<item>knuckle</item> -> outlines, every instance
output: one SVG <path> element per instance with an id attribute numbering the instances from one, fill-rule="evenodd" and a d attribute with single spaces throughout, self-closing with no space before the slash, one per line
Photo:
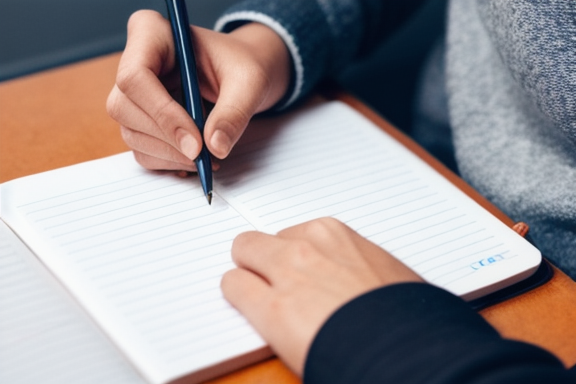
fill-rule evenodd
<path id="1" fill-rule="evenodd" d="M 139 69 L 131 66 L 125 65 L 121 65 L 118 70 L 116 77 L 116 85 L 121 92 L 127 95 L 131 89 L 137 84 L 141 81 L 142 71 Z"/>
<path id="2" fill-rule="evenodd" d="M 138 10 L 132 13 L 129 18 L 127 24 L 129 30 L 134 28 L 140 26 L 141 23 L 147 23 L 148 20 L 160 17 L 163 18 L 159 12 L 152 10 L 143 10 Z"/>
<path id="3" fill-rule="evenodd" d="M 143 17 L 145 11 L 141 10 L 137 10 L 129 16 L 127 24 L 127 27 L 128 31 L 132 30 L 134 27 L 138 25 L 140 21 Z"/>
<path id="4" fill-rule="evenodd" d="M 314 237 L 319 238 L 332 238 L 334 233 L 340 231 L 344 228 L 344 224 L 338 220 L 334 218 L 330 217 L 324 217 L 314 220 L 310 221 L 306 223 L 304 229 L 307 234 Z"/>
<path id="5" fill-rule="evenodd" d="M 221 105 L 222 111 L 221 115 L 222 117 L 219 122 L 220 125 L 224 126 L 224 128 L 228 127 L 228 129 L 234 130 L 243 129 L 251 118 L 253 114 L 233 104 L 227 104 L 222 106 Z"/>
<path id="6" fill-rule="evenodd" d="M 290 302 L 286 296 L 282 295 L 277 295 L 270 298 L 267 303 L 268 309 L 264 315 L 272 317 L 268 321 L 274 321 L 276 315 L 280 315 L 289 314 L 292 312 L 292 308 L 290 306 Z"/>
<path id="7" fill-rule="evenodd" d="M 139 164 L 144 168 L 150 170 L 154 170 L 156 169 L 150 160 L 150 157 L 142 153 L 137 151 L 133 151 L 134 157 L 138 164 Z"/>
<path id="8" fill-rule="evenodd" d="M 133 27 L 139 23 L 146 15 L 148 12 L 145 10 L 137 10 L 131 14 L 128 20 L 128 28 Z"/>
<path id="9" fill-rule="evenodd" d="M 161 129 L 165 134 L 169 132 L 171 133 L 175 131 L 178 127 L 181 127 L 185 125 L 181 118 L 181 113 L 178 112 L 182 107 L 173 99 L 169 98 L 162 102 L 159 102 L 155 107 L 153 111 L 150 111 L 150 115 L 151 117 Z"/>
<path id="10" fill-rule="evenodd" d="M 106 110 L 109 116 L 113 118 L 114 120 L 118 120 L 118 118 L 122 109 L 120 105 L 119 94 L 118 96 L 118 91 L 115 87 L 109 95 L 106 101 Z"/>
<path id="11" fill-rule="evenodd" d="M 135 133 L 132 129 L 122 126 L 120 128 L 120 132 L 121 136 L 125 143 L 131 147 L 134 140 Z"/>
<path id="12" fill-rule="evenodd" d="M 316 259 L 316 249 L 309 241 L 301 240 L 299 241 L 295 241 L 291 244 L 292 249 L 290 253 L 291 257 L 291 263 L 293 267 L 297 270 L 305 269 L 308 266 Z"/>

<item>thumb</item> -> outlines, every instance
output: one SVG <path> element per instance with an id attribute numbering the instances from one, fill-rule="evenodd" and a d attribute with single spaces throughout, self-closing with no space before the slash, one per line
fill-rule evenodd
<path id="1" fill-rule="evenodd" d="M 262 104 L 265 87 L 257 87 L 252 80 L 250 85 L 245 86 L 242 82 L 236 81 L 231 87 L 221 88 L 219 97 L 208 117 L 206 122 L 204 135 L 208 148 L 213 155 L 220 159 L 225 158 L 242 135 L 253 115 L 260 110 Z"/>

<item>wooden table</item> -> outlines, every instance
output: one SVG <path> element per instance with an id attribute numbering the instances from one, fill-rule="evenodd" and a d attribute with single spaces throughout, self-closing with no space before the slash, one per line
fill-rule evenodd
<path id="1" fill-rule="evenodd" d="M 107 96 L 113 85 L 119 58 L 119 54 L 114 54 L 5 82 L 0 84 L 0 182 L 23 176 L 102 157 L 128 150 L 120 136 L 118 126 L 106 113 L 105 104 Z M 527 341 L 541 346 L 555 353 L 568 366 L 576 364 L 576 283 L 556 269 L 552 280 L 542 286 L 515 298 L 481 311 L 482 315 L 506 337 Z M 294 375 L 277 359 L 274 358 L 214 380 L 217 383 L 298 383 L 299 379 Z M 506 224 L 513 224 L 505 218 Z"/>

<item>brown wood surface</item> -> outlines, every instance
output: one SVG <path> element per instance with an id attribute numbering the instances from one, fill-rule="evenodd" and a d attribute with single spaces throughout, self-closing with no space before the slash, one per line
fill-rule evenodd
<path id="1" fill-rule="evenodd" d="M 106 97 L 113 86 L 119 55 L 115 54 L 0 83 L 0 182 L 118 153 L 128 149 L 121 139 L 117 124 L 108 117 L 105 108 Z M 556 269 L 553 279 L 544 285 L 520 296 L 481 311 L 482 315 L 498 329 L 504 336 L 534 343 L 550 350 L 558 356 L 568 365 L 576 364 L 576 283 Z M 299 379 L 275 357 L 217 379 L 210 383 L 298 383 Z M 344 97 L 345 101 L 349 102 L 369 116 L 427 160 L 436 163 L 432 158 L 376 115 L 353 99 Z M 458 178 L 446 171 L 447 177 L 486 206 L 504 222 L 511 226 L 512 221 L 498 211 Z"/>
<path id="2" fill-rule="evenodd" d="M 114 83 L 114 79 L 119 57 L 115 55 L 105 57 L 5 82 L 0 83 L 0 182 L 23 176 L 40 172 L 125 151 L 129 148 L 122 142 L 117 124 L 107 115 L 105 108 L 106 98 Z"/>

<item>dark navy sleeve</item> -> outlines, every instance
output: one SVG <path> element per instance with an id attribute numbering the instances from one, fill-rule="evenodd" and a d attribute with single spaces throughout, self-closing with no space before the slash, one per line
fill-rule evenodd
<path id="1" fill-rule="evenodd" d="M 379 42 L 403 24 L 425 0 L 384 1 L 380 0 L 245 0 L 231 7 L 220 17 L 215 26 L 218 31 L 228 32 L 248 22 L 259 22 L 268 26 L 277 32 L 283 39 L 293 59 L 293 78 L 292 85 L 284 101 L 284 105 L 288 105 L 309 92 L 321 79 L 336 73 L 347 66 L 351 61 L 369 52 Z"/>
<path id="2" fill-rule="evenodd" d="M 391 286 L 370 292 L 351 301 L 334 313 L 319 331 L 308 353 L 303 379 L 305 384 L 320 383 L 459 383 L 576 383 L 576 372 L 567 370 L 557 358 L 540 348 L 524 343 L 503 339 L 486 321 L 459 298 L 441 289 L 426 284 L 410 283 Z"/>

